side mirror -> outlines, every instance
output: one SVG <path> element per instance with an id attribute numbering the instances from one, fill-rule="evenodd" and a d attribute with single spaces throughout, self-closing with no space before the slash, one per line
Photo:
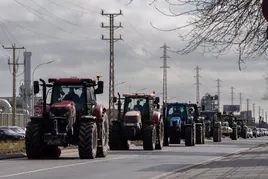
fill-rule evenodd
<path id="1" fill-rule="evenodd" d="M 102 81 L 98 81 L 98 87 L 95 91 L 95 94 L 103 94 L 104 84 L 104 82 Z"/>
<path id="2" fill-rule="evenodd" d="M 117 101 L 117 97 L 113 97 L 113 103 L 116 103 Z"/>
<path id="3" fill-rule="evenodd" d="M 38 94 L 40 90 L 39 83 L 38 81 L 35 81 L 33 82 L 34 94 Z"/>
<path id="4" fill-rule="evenodd" d="M 157 104 L 160 102 L 160 98 L 159 97 L 155 97 L 154 103 Z"/>

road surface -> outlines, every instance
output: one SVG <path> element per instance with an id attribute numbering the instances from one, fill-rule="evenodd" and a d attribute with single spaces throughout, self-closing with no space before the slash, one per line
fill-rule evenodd
<path id="1" fill-rule="evenodd" d="M 206 141 L 206 144 L 193 147 L 185 147 L 184 144 L 178 145 L 171 145 L 170 147 L 166 147 L 161 151 L 143 151 L 141 147 L 134 147 L 129 151 L 110 151 L 108 156 L 106 158 L 90 160 L 80 160 L 76 150 L 63 154 L 61 159 L 57 160 L 27 160 L 26 158 L 6 160 L 0 161 L 0 178 L 11 179 L 44 179 L 51 178 L 55 179 L 59 178 L 70 179 L 118 179 L 122 178 L 133 179 L 155 179 L 168 174 L 173 171 L 185 168 L 195 164 L 214 159 L 252 147 L 261 144 L 266 143 L 268 137 L 259 137 L 261 138 L 246 139 L 240 139 L 236 141 L 225 139 L 220 143 L 214 143 L 210 141 Z"/>

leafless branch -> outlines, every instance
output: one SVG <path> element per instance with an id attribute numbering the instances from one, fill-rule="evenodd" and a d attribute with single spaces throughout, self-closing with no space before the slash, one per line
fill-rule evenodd
<path id="1" fill-rule="evenodd" d="M 173 31 L 188 28 L 188 33 L 178 35 L 183 41 L 187 41 L 187 45 L 182 49 L 178 50 L 177 53 L 184 54 L 190 53 L 201 47 L 205 48 L 204 52 L 212 52 L 220 55 L 231 50 L 235 50 L 238 54 L 238 61 L 239 69 L 242 69 L 241 65 L 244 64 L 245 59 L 257 59 L 266 53 L 268 47 L 267 34 L 267 24 L 262 14 L 261 5 L 261 0 L 172 0 L 164 0 L 170 5 L 169 10 L 170 14 L 165 13 L 158 8 L 155 9 L 166 16 L 178 18 L 186 15 L 190 18 L 188 23 L 171 29 L 161 29 L 151 25 L 156 29 L 164 31 Z M 179 7 L 187 11 L 182 12 L 175 12 L 175 9 Z"/>

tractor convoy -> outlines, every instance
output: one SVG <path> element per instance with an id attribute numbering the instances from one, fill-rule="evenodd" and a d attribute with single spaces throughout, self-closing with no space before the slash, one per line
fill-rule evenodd
<path id="1" fill-rule="evenodd" d="M 237 140 L 241 135 L 244 139 L 247 128 L 239 118 L 230 112 L 220 113 L 216 106 L 215 108 L 218 97 L 207 94 L 201 99 L 201 105 L 193 103 L 172 102 L 166 102 L 160 107 L 160 98 L 156 96 L 154 91 L 152 94 L 137 93 L 125 94 L 121 96 L 118 92 L 118 97 L 114 97 L 113 102 L 117 104 L 117 115 L 112 119 L 108 119 L 106 108 L 102 105 L 97 103 L 97 99 L 96 95 L 103 93 L 104 84 L 98 74 L 96 80 L 85 78 L 54 78 L 48 79 L 48 84 L 42 79 L 33 82 L 34 94 L 38 94 L 42 86 L 42 104 L 37 106 L 34 113 L 27 125 L 25 144 L 27 157 L 30 159 L 38 159 L 47 157 L 52 158 L 56 158 L 60 157 L 61 153 L 60 147 L 66 147 L 70 145 L 78 146 L 78 151 L 80 159 L 93 159 L 97 157 L 106 157 L 109 150 L 130 150 L 130 141 L 142 141 L 143 150 L 162 150 L 163 146 L 168 146 L 171 144 L 179 144 L 184 141 L 185 146 L 193 146 L 205 143 L 205 138 L 213 138 L 213 142 L 221 142 L 223 136 L 229 136 L 233 140 Z"/>

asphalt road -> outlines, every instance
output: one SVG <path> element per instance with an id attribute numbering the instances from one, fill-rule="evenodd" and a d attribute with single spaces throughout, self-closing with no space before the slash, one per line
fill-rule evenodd
<path id="1" fill-rule="evenodd" d="M 0 161 L 0 178 L 11 179 L 45 179 L 49 178 L 80 179 L 118 179 L 122 178 L 133 179 L 155 179 L 174 170 L 182 169 L 191 165 L 211 160 L 255 146 L 267 142 L 268 137 L 262 137 L 245 140 L 241 139 L 236 141 L 232 141 L 228 139 L 224 139 L 222 143 L 214 143 L 210 141 L 206 141 L 206 144 L 193 147 L 185 147 L 184 144 L 178 145 L 173 145 L 169 147 L 164 147 L 163 151 L 151 151 L 153 152 L 144 151 L 139 147 L 134 147 L 129 151 L 110 151 L 107 158 L 90 160 L 80 160 L 76 150 L 63 154 L 59 160 L 27 160 L 26 158 L 6 160 Z"/>

